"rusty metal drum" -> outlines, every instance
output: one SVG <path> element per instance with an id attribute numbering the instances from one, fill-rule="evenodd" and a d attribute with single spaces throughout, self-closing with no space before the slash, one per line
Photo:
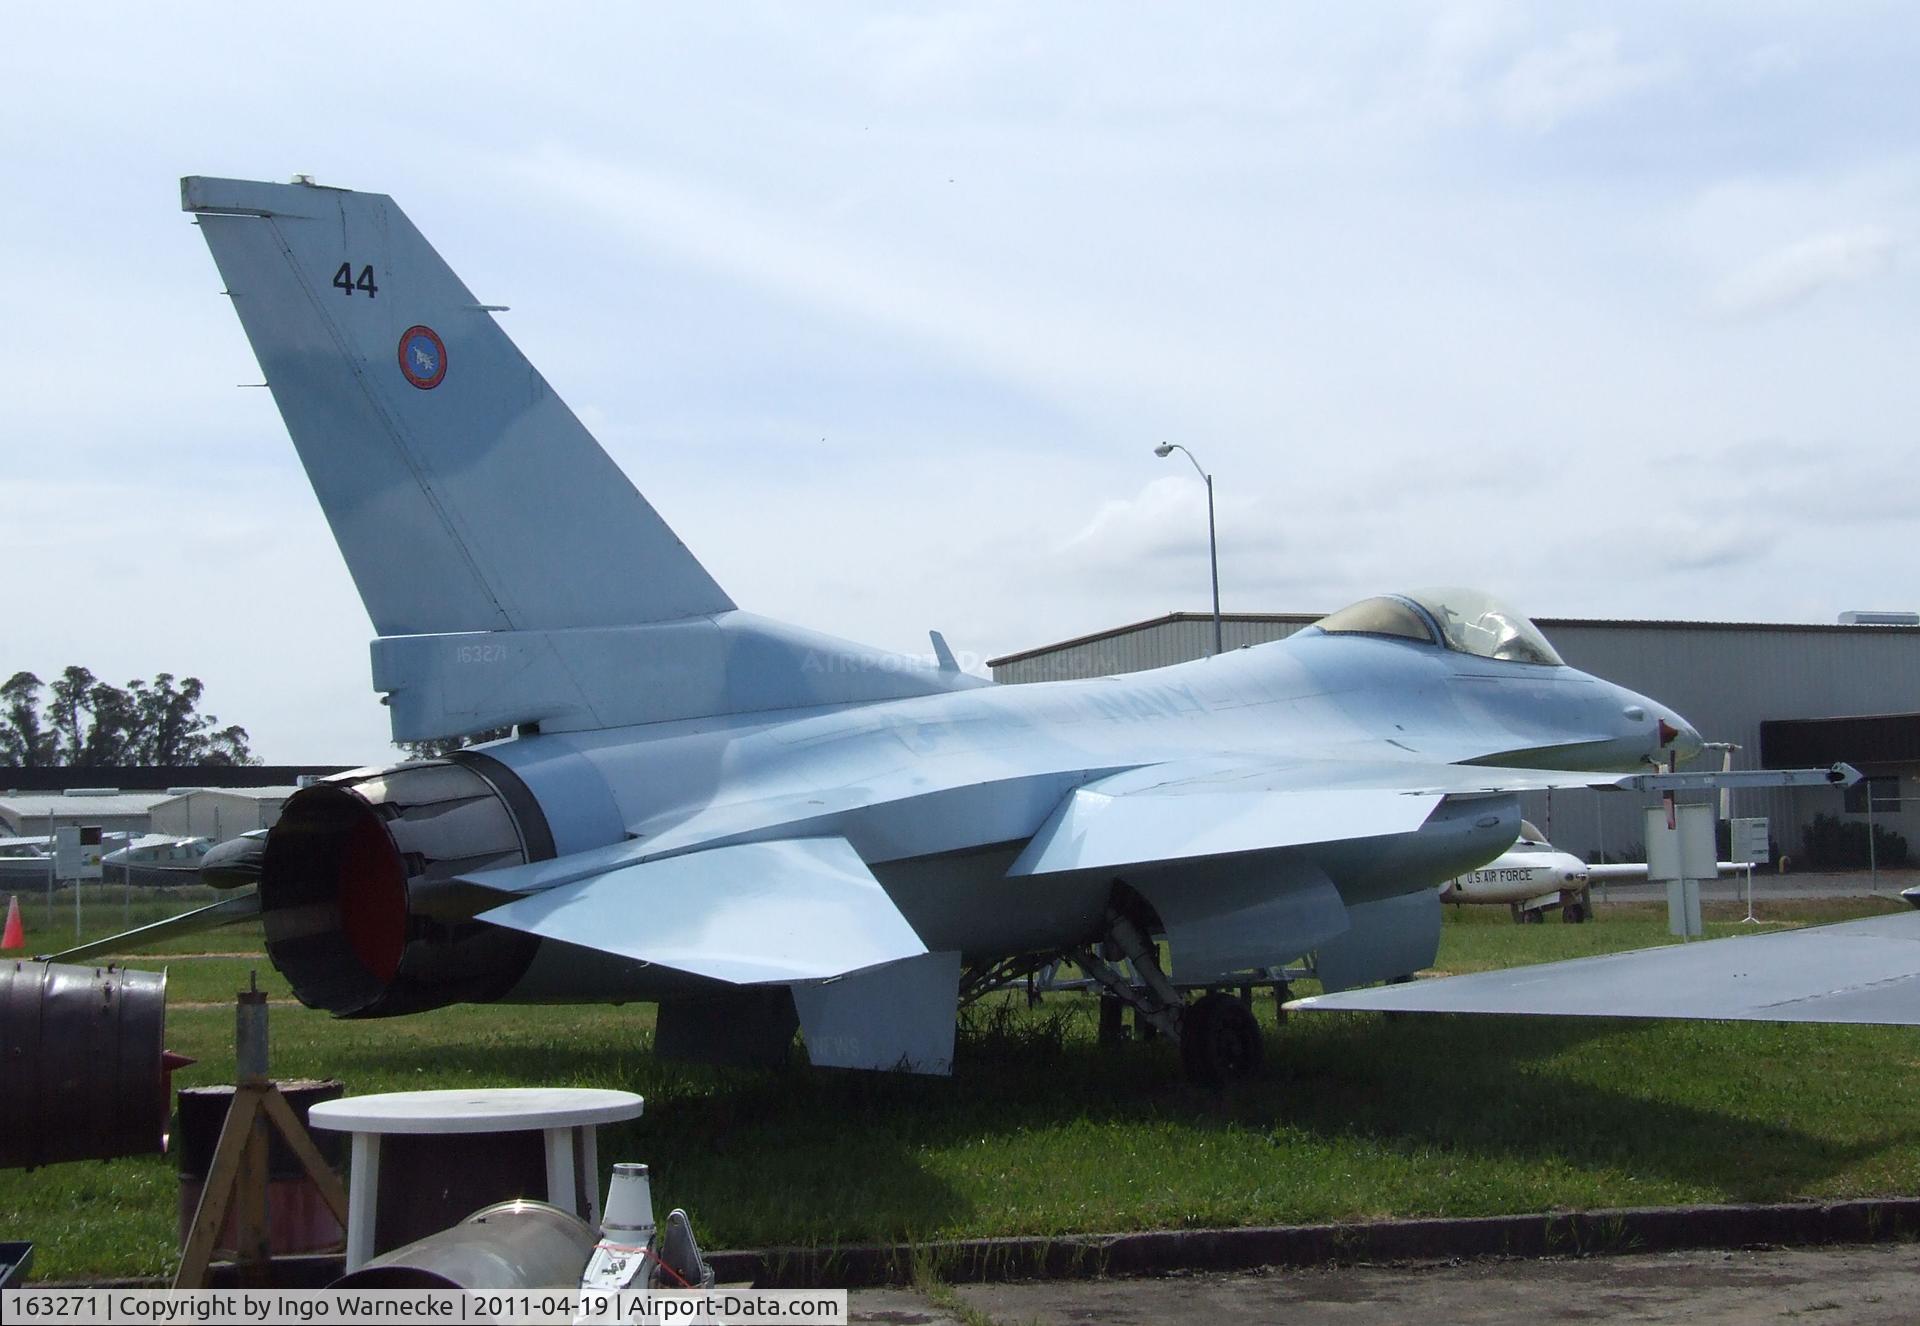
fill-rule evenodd
<path id="1" fill-rule="evenodd" d="M 160 973 L 13 959 L 0 964 L 0 1168 L 31 1167 L 64 1161 L 159 1153 L 165 1151 L 171 1102 L 164 1044 L 166 975 Z"/>

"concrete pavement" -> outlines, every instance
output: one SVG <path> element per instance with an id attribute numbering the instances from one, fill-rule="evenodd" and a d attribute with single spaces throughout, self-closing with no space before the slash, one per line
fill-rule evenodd
<path id="1" fill-rule="evenodd" d="M 1119 1326 L 1261 1326 L 1284 1319 L 1373 1326 L 1430 1326 L 1442 1322 L 1489 1326 L 1606 1321 L 1711 1325 L 1812 1320 L 1874 1326 L 1920 1321 L 1920 1249 L 1906 1243 L 1811 1249 L 1627 1255 L 1585 1258 L 1349 1267 L 1115 1280 L 1073 1280 L 954 1286 L 931 1295 L 904 1289 L 855 1291 L 851 1296 L 852 1321 L 897 1326 L 984 1326 L 988 1323 L 1109 1323 Z"/>

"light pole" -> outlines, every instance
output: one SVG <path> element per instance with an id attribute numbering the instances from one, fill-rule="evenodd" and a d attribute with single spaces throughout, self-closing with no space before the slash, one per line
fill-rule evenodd
<path id="1" fill-rule="evenodd" d="M 1217 546 L 1215 526 L 1212 476 L 1199 463 L 1191 451 L 1183 445 L 1164 442 L 1154 448 L 1155 454 L 1164 459 L 1177 449 L 1186 455 L 1205 482 L 1207 492 L 1214 637 L 1214 655 L 1223 652 L 1222 631 L 1219 596 Z"/>

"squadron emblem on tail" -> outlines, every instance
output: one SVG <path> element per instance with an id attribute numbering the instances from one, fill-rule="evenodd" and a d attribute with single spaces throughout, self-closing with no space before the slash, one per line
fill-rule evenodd
<path id="1" fill-rule="evenodd" d="M 416 388 L 427 390 L 438 386 L 445 376 L 447 363 L 445 347 L 439 336 L 428 326 L 416 325 L 409 328 L 401 337 L 398 350 L 399 365 L 404 376 Z"/>

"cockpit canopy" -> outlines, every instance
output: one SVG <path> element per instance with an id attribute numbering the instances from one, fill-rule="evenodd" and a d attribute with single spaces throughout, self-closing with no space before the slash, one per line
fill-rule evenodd
<path id="1" fill-rule="evenodd" d="M 1529 619 L 1481 591 L 1445 587 L 1370 598 L 1351 605 L 1320 620 L 1315 626 L 1329 634 L 1353 633 L 1389 636 L 1444 646 L 1457 651 L 1489 659 L 1563 667 L 1563 660 Z"/>

